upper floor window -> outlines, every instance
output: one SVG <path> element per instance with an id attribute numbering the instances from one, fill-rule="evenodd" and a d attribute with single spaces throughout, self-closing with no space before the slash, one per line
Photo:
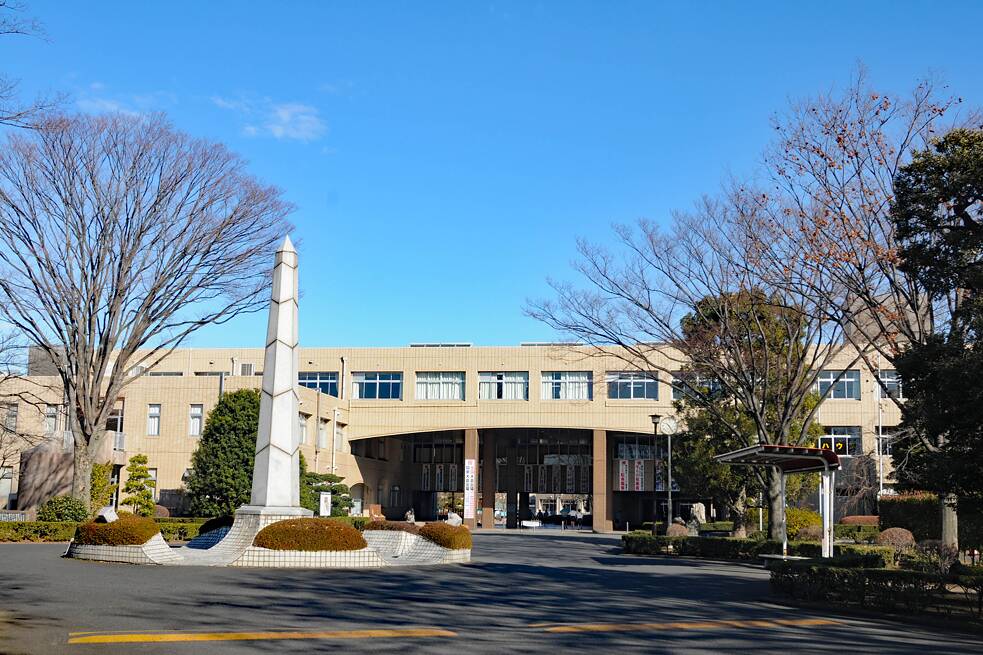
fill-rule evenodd
<path id="1" fill-rule="evenodd" d="M 862 454 L 862 449 L 861 432 L 860 427 L 854 426 L 847 427 L 826 427 L 827 434 L 819 438 L 819 447 L 825 449 L 833 450 L 837 455 L 844 456 L 856 456 Z"/>
<path id="2" fill-rule="evenodd" d="M 528 372 L 479 372 L 479 400 L 528 400 L 528 391 L 529 377 Z"/>
<path id="3" fill-rule="evenodd" d="M 901 379 L 896 370 L 886 369 L 882 369 L 878 371 L 878 375 L 880 382 L 878 385 L 878 398 L 885 398 L 904 399 Z"/>
<path id="4" fill-rule="evenodd" d="M 339 396 L 338 389 L 338 374 L 335 372 L 302 372 L 298 374 L 298 385 L 309 388 L 316 389 L 322 393 L 337 397 Z"/>
<path id="5" fill-rule="evenodd" d="M 160 432 L 161 406 L 160 404 L 148 404 L 147 427 L 147 436 L 159 436 Z"/>
<path id="6" fill-rule="evenodd" d="M 885 456 L 893 456 L 893 446 L 895 439 L 895 435 L 898 430 L 898 426 L 882 426 L 878 435 L 879 451 L 880 455 Z"/>
<path id="7" fill-rule="evenodd" d="M 465 400 L 465 374 L 461 372 L 416 372 L 416 400 Z"/>
<path id="8" fill-rule="evenodd" d="M 542 373 L 542 399 L 547 400 L 592 400 L 592 373 L 588 371 L 553 371 Z"/>
<path id="9" fill-rule="evenodd" d="M 240 376 L 252 376 L 254 372 L 254 363 L 240 363 Z"/>
<path id="10" fill-rule="evenodd" d="M 299 412 L 298 417 L 298 422 L 299 444 L 307 444 L 307 437 L 308 415 Z"/>
<path id="11" fill-rule="evenodd" d="M 825 370 L 820 372 L 817 380 L 818 390 L 821 396 L 832 399 L 860 399 L 860 370 Z"/>
<path id="12" fill-rule="evenodd" d="M 328 426 L 328 421 L 318 420 L 317 447 L 322 449 L 328 447 L 328 438 L 327 434 Z"/>
<path id="13" fill-rule="evenodd" d="M 203 404 L 191 404 L 189 410 L 189 435 L 196 437 L 201 435 L 203 426 Z"/>
<path id="14" fill-rule="evenodd" d="M 2 411 L 3 427 L 7 430 L 12 431 L 16 431 L 17 427 L 18 409 L 18 405 L 15 403 L 6 403 L 0 406 L 0 411 Z"/>
<path id="15" fill-rule="evenodd" d="M 401 399 L 402 383 L 402 373 L 395 372 L 387 373 L 366 372 L 366 373 L 353 373 L 353 390 L 355 399 Z"/>
<path id="16" fill-rule="evenodd" d="M 184 373 L 180 371 L 163 371 L 153 370 L 146 374 L 150 377 L 183 377 Z"/>
<path id="17" fill-rule="evenodd" d="M 694 396 L 700 394 L 711 397 L 721 393 L 722 387 L 720 380 L 714 377 L 702 375 L 693 372 L 685 371 L 678 371 L 673 373 L 672 388 L 672 396 L 673 400 L 681 400 L 687 397 Z"/>
<path id="18" fill-rule="evenodd" d="M 613 372 L 606 375 L 609 399 L 645 399 L 658 400 L 658 379 L 656 373 L 630 372 Z"/>
<path id="19" fill-rule="evenodd" d="M 45 435 L 53 435 L 58 429 L 58 422 L 60 406 L 56 405 L 48 404 L 45 409 Z"/>

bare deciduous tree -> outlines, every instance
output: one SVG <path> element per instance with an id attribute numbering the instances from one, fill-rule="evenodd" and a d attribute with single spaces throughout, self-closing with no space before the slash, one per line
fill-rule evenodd
<path id="1" fill-rule="evenodd" d="M 618 228 L 622 249 L 618 255 L 581 241 L 579 271 L 587 280 L 587 289 L 553 283 L 558 300 L 536 302 L 527 312 L 578 341 L 596 346 L 598 353 L 614 354 L 639 371 L 663 371 L 688 388 L 691 397 L 743 441 L 750 435 L 733 421 L 735 414 L 705 395 L 707 389 L 678 373 L 688 371 L 701 380 L 715 380 L 753 422 L 756 442 L 775 444 L 804 444 L 818 404 L 808 402 L 816 390 L 818 373 L 843 350 L 840 325 L 826 320 L 825 296 L 810 294 L 811 286 L 826 285 L 804 261 L 809 255 L 798 240 L 787 238 L 786 213 L 767 196 L 747 189 L 735 189 L 720 199 L 705 199 L 695 212 L 677 214 L 670 231 L 664 232 L 650 222 Z M 784 539 L 785 527 L 779 474 L 770 469 L 762 474 L 770 505 L 769 532 L 772 539 Z"/>
<path id="2" fill-rule="evenodd" d="M 19 80 L 0 73 L 0 125 L 29 128 L 36 126 L 44 112 L 52 110 L 60 101 L 61 97 L 38 97 L 33 102 L 21 102 L 18 91 Z M 24 14 L 25 8 L 23 4 L 9 0 L 0 0 L 0 36 L 27 36 L 44 37 L 44 29 L 39 21 Z"/>
<path id="3" fill-rule="evenodd" d="M 832 286 L 812 289 L 811 294 L 829 296 L 830 319 L 843 326 L 845 338 L 856 348 L 869 369 L 894 368 L 894 362 L 908 344 L 923 343 L 928 336 L 953 329 L 950 319 L 959 297 L 929 292 L 903 264 L 890 212 L 898 172 L 911 158 L 912 152 L 957 125 L 980 125 L 978 113 L 957 111 L 961 99 L 945 95 L 932 80 L 922 82 L 905 98 L 872 89 L 862 70 L 842 93 L 828 93 L 794 104 L 774 121 L 778 137 L 765 158 L 766 173 L 789 209 L 788 238 L 802 240 L 803 248 L 813 253 L 807 279 L 818 277 L 833 282 Z M 956 537 L 954 503 L 944 504 L 943 540 L 954 545 Z M 936 451 L 935 435 L 898 434 L 899 439 L 919 439 L 929 451 Z M 884 397 L 900 406 L 898 395 L 885 393 Z"/>
<path id="4" fill-rule="evenodd" d="M 88 503 L 91 462 L 102 446 L 107 419 L 134 366 L 147 371 L 198 328 L 265 307 L 270 254 L 289 227 L 285 219 L 292 208 L 277 189 L 263 185 L 246 172 L 244 162 L 221 145 L 195 139 L 174 130 L 163 117 L 109 116 L 52 116 L 41 123 L 39 130 L 11 135 L 0 154 L 0 314 L 52 360 L 65 391 L 69 424 L 75 440 L 73 495 Z"/>

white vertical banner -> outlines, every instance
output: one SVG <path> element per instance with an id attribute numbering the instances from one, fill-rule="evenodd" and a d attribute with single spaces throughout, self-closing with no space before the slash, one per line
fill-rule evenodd
<path id="1" fill-rule="evenodd" d="M 634 491 L 644 491 L 644 461 L 639 459 L 634 461 Z"/>
<path id="2" fill-rule="evenodd" d="M 476 459 L 466 459 L 464 463 L 464 519 L 474 519 L 476 512 Z"/>
<path id="3" fill-rule="evenodd" d="M 628 460 L 622 459 L 618 461 L 619 476 L 618 477 L 618 491 L 628 491 Z"/>

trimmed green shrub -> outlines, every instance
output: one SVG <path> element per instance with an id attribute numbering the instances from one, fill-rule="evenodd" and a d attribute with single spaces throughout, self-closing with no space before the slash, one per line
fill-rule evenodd
<path id="1" fill-rule="evenodd" d="M 836 524 L 834 527 L 834 536 L 838 539 L 852 539 L 859 543 L 871 543 L 875 541 L 880 532 L 877 525 L 854 524 Z"/>
<path id="2" fill-rule="evenodd" d="M 8 541 L 13 542 L 25 541 L 34 542 L 66 542 L 71 540 L 78 525 L 76 522 L 56 522 L 25 521 L 21 522 L 0 522 L 0 542 Z"/>
<path id="3" fill-rule="evenodd" d="M 179 522 L 156 522 L 157 525 L 163 537 L 167 541 L 187 541 L 192 539 L 199 534 L 201 524 L 195 523 Z"/>
<path id="4" fill-rule="evenodd" d="M 255 546 L 276 550 L 321 551 L 348 551 L 364 549 L 367 545 L 359 531 L 343 522 L 325 518 L 315 518 L 311 517 L 278 521 L 263 528 L 253 541 Z"/>
<path id="5" fill-rule="evenodd" d="M 903 609 L 909 611 L 923 611 L 936 603 L 935 593 L 941 581 L 938 576 L 922 572 L 894 569 L 832 567 L 813 563 L 789 562 L 776 562 L 771 568 L 771 583 L 776 590 L 797 599 L 834 605 L 846 604 L 879 609 Z"/>
<path id="6" fill-rule="evenodd" d="M 882 496 L 879 501 L 879 525 L 882 530 L 893 527 L 901 527 L 910 530 L 917 541 L 941 538 L 941 505 L 936 494 L 919 492 L 892 496 Z M 962 549 L 983 548 L 983 501 L 960 499 L 958 506 L 958 526 L 959 544 Z"/>
<path id="7" fill-rule="evenodd" d="M 90 522 L 79 525 L 75 534 L 75 542 L 84 545 L 108 545 L 112 546 L 133 545 L 142 545 L 159 532 L 158 524 L 151 519 L 144 517 L 126 516 L 110 523 L 102 523 Z"/>
<path id="8" fill-rule="evenodd" d="M 72 521 L 76 522 L 85 521 L 89 518 L 89 512 L 82 501 L 70 496 L 54 496 L 40 506 L 37 512 L 37 517 L 39 521 L 50 521 L 57 522 Z"/>
<path id="9" fill-rule="evenodd" d="M 667 528 L 666 532 L 666 536 L 671 537 L 685 537 L 689 536 L 689 531 L 687 527 L 680 525 L 674 523 Z"/>
<path id="10" fill-rule="evenodd" d="M 470 532 L 466 526 L 452 526 L 446 523 L 438 522 L 424 524 L 419 530 L 419 534 L 426 539 L 438 545 L 452 550 L 467 549 L 472 549 L 472 537 Z"/>
<path id="11" fill-rule="evenodd" d="M 224 527 L 231 527 L 234 521 L 234 515 L 225 515 L 207 520 L 198 528 L 198 534 L 205 534 Z"/>
<path id="12" fill-rule="evenodd" d="M 874 515 L 855 515 L 853 516 L 846 516 L 841 519 L 840 524 L 845 525 L 879 526 L 879 517 Z"/>
<path id="13" fill-rule="evenodd" d="M 890 546 L 898 550 L 900 550 L 914 545 L 915 540 L 912 534 L 909 530 L 902 528 L 890 528 L 881 532 L 876 539 L 877 544 L 883 546 Z"/>
<path id="14" fill-rule="evenodd" d="M 786 510 L 786 532 L 789 540 L 800 539 L 799 533 L 805 526 L 814 526 L 821 527 L 822 521 L 821 516 L 816 512 L 808 509 L 789 507 Z"/>
<path id="15" fill-rule="evenodd" d="M 732 532 L 734 528 L 734 524 L 733 521 L 719 521 L 715 522 L 709 522 L 699 525 L 699 532 L 710 531 L 721 531 Z"/>
<path id="16" fill-rule="evenodd" d="M 355 528 L 360 531 L 364 530 L 365 526 L 371 521 L 369 517 L 357 516 L 343 516 L 341 517 L 330 517 L 332 520 L 342 522 Z"/>
<path id="17" fill-rule="evenodd" d="M 90 478 L 90 506 L 93 512 L 96 512 L 110 503 L 119 485 L 111 483 L 113 465 L 111 461 L 105 463 L 93 463 Z"/>
<path id="18" fill-rule="evenodd" d="M 364 527 L 362 531 L 401 531 L 416 534 L 420 534 L 420 528 L 413 523 L 393 521 L 383 520 L 369 521 Z"/>
<path id="19" fill-rule="evenodd" d="M 134 514 L 146 517 L 154 516 L 155 505 L 153 495 L 153 490 L 156 486 L 156 481 L 151 478 L 148 466 L 148 459 L 146 455 L 138 454 L 131 457 L 126 468 L 127 478 L 122 490 L 127 496 L 120 504 L 131 507 Z"/>

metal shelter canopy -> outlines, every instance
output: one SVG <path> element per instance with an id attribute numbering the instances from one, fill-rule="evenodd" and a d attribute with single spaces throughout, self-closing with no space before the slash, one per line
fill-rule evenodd
<path id="1" fill-rule="evenodd" d="M 811 447 L 765 444 L 757 444 L 715 456 L 716 461 L 730 465 L 747 466 L 773 466 L 781 470 L 781 486 L 782 506 L 785 507 L 785 475 L 795 473 L 821 472 L 820 495 L 820 512 L 822 516 L 822 556 L 828 558 L 833 556 L 834 531 L 833 527 L 835 476 L 835 471 L 840 468 L 839 456 L 831 450 Z M 782 557 L 787 556 L 787 536 L 782 545 Z"/>
<path id="2" fill-rule="evenodd" d="M 757 444 L 713 457 L 717 461 L 732 465 L 752 465 L 775 466 L 779 468 L 786 474 L 836 470 L 840 468 L 839 457 L 832 450 L 810 447 L 764 444 Z"/>

